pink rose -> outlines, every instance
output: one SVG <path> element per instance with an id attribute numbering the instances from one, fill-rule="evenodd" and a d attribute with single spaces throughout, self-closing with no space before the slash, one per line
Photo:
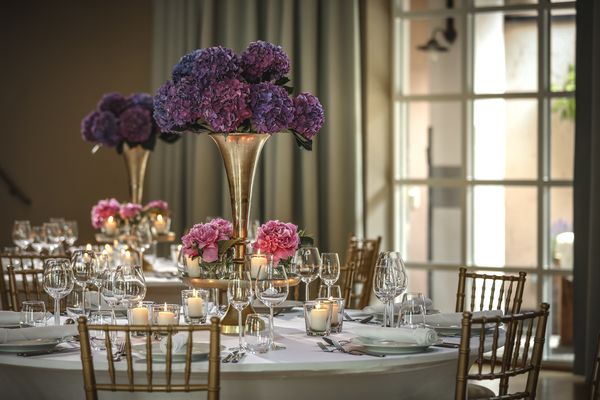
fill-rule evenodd
<path id="1" fill-rule="evenodd" d="M 130 220 L 134 218 L 140 214 L 142 210 L 142 206 L 138 204 L 132 203 L 126 203 L 122 205 L 121 206 L 119 212 L 120 216 L 125 220 Z"/>
<path id="2" fill-rule="evenodd" d="M 183 249 L 184 254 L 192 258 L 201 257 L 204 262 L 213 262 L 218 260 L 218 250 L 219 230 L 209 223 L 205 224 L 197 224 L 192 227 L 187 234 L 182 237 Z"/>
<path id="3" fill-rule="evenodd" d="M 282 259 L 286 259 L 293 256 L 299 245 L 300 241 L 298 233 L 298 227 L 291 223 L 286 223 L 275 220 L 267 222 L 258 228 L 257 238 L 253 246 L 254 249 L 258 249 L 261 253 L 272 254 L 276 263 Z"/>
<path id="4" fill-rule="evenodd" d="M 216 228 L 219 232 L 219 240 L 230 240 L 233 232 L 233 227 L 232 223 L 224 219 L 220 218 L 215 218 L 208 223 Z"/>
<path id="5" fill-rule="evenodd" d="M 116 199 L 113 198 L 101 200 L 92 208 L 91 213 L 92 224 L 94 228 L 98 229 L 102 227 L 106 220 L 111 216 L 114 218 L 118 216 L 120 208 L 120 203 Z"/>
<path id="6" fill-rule="evenodd" d="M 160 211 L 164 213 L 168 213 L 169 211 L 169 207 L 167 202 L 163 200 L 154 200 L 147 203 L 145 207 L 144 205 L 144 210 L 148 211 L 149 210 L 155 210 Z"/>

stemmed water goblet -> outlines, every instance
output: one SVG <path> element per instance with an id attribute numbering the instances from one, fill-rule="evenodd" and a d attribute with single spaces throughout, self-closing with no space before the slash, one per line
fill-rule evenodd
<path id="1" fill-rule="evenodd" d="M 76 241 L 78 237 L 78 226 L 76 221 L 65 221 L 64 224 L 64 235 L 65 239 L 64 240 L 68 246 L 73 246 Z"/>
<path id="2" fill-rule="evenodd" d="M 24 252 L 32 242 L 31 229 L 30 222 L 23 220 L 15 220 L 13 226 L 12 235 L 13 243 L 20 248 Z"/>
<path id="3" fill-rule="evenodd" d="M 229 304 L 238 311 L 239 346 L 229 350 L 234 350 L 243 351 L 244 349 L 242 335 L 243 337 L 243 331 L 242 310 L 252 302 L 253 292 L 252 282 L 248 271 L 236 271 L 230 275 L 228 283 L 227 296 Z"/>
<path id="4" fill-rule="evenodd" d="M 144 299 L 146 294 L 147 289 L 145 279 L 141 265 L 119 265 L 112 277 L 112 289 L 113 295 L 117 302 L 125 303 L 128 307 L 131 303 L 136 303 Z"/>
<path id="5" fill-rule="evenodd" d="M 317 278 L 319 274 L 319 269 L 321 264 L 321 260 L 318 249 L 315 247 L 301 247 L 296 252 L 292 261 L 295 267 L 295 271 L 301 278 L 301 279 L 305 284 L 305 301 L 309 301 L 309 284 Z"/>
<path id="6" fill-rule="evenodd" d="M 71 262 L 75 283 L 82 288 L 81 305 L 82 310 L 78 312 L 86 313 L 86 299 L 87 285 L 93 282 L 97 277 L 98 273 L 98 260 L 94 251 L 88 250 L 77 250 L 72 253 Z"/>
<path id="7" fill-rule="evenodd" d="M 46 233 L 43 226 L 33 226 L 32 229 L 32 236 L 31 234 L 32 240 L 31 245 L 34 251 L 39 255 L 41 255 L 43 251 L 47 246 L 47 240 Z"/>
<path id="8" fill-rule="evenodd" d="M 48 248 L 49 254 L 52 254 L 55 250 L 59 248 L 62 240 L 62 232 L 57 222 L 51 222 L 42 224 L 46 234 L 46 239 L 48 244 Z"/>
<path id="9" fill-rule="evenodd" d="M 321 265 L 319 269 L 319 276 L 323 282 L 327 285 L 328 289 L 327 293 L 327 297 L 332 297 L 330 287 L 339 279 L 340 271 L 340 265 L 338 253 L 322 253 L 321 257 L 322 259 Z"/>
<path id="10" fill-rule="evenodd" d="M 68 295 L 73 290 L 74 282 L 71 266 L 68 260 L 64 259 L 47 259 L 44 264 L 43 281 L 42 285 L 45 292 L 54 299 L 54 325 L 60 325 L 60 299 Z"/>
<path id="11" fill-rule="evenodd" d="M 393 308 L 393 300 L 396 295 L 397 279 L 396 277 L 397 271 L 394 265 L 385 257 L 380 254 L 375 265 L 373 283 L 373 289 L 374 293 L 379 300 L 384 303 L 385 307 L 384 306 L 383 325 L 385 327 L 390 325 L 389 318 L 390 312 L 389 310 L 390 304 Z"/>
<path id="12" fill-rule="evenodd" d="M 270 350 L 277 350 L 285 349 L 284 346 L 278 345 L 274 342 L 273 313 L 273 307 L 282 303 L 286 300 L 289 292 L 289 285 L 285 269 L 282 265 L 275 265 L 272 256 L 268 255 L 266 264 L 260 266 L 256 277 L 255 286 L 256 296 L 263 304 L 269 308 L 269 321 L 270 327 L 269 331 L 270 339 Z"/>
<path id="13" fill-rule="evenodd" d="M 100 273 L 98 278 L 101 282 L 100 287 L 100 293 L 101 297 L 108 305 L 111 310 L 112 316 L 116 322 L 115 307 L 119 301 L 114 292 L 113 288 L 114 276 L 116 268 L 112 267 L 109 264 L 109 267 L 105 269 Z"/>
<path id="14" fill-rule="evenodd" d="M 99 310 L 101 307 L 101 291 L 104 280 L 105 271 L 110 270 L 110 258 L 108 254 L 104 251 L 100 252 L 97 252 L 96 255 L 98 263 L 97 271 L 95 275 L 92 279 L 90 283 L 97 288 L 97 303 L 96 305 Z M 90 298 L 90 306 L 94 305 L 93 304 Z"/>

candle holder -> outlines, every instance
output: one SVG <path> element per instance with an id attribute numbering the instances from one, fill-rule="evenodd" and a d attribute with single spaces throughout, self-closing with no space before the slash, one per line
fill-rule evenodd
<path id="1" fill-rule="evenodd" d="M 155 304 L 153 307 L 153 313 L 152 324 L 165 326 L 166 325 L 179 325 L 180 309 L 180 304 L 166 304 Z M 166 332 L 163 333 L 166 335 Z"/>
<path id="2" fill-rule="evenodd" d="M 331 302 L 332 307 L 331 324 L 331 333 L 341 333 L 343 326 L 343 317 L 345 306 L 345 300 L 342 298 L 336 298 L 331 297 L 327 298 L 320 298 L 316 300 L 326 302 Z"/>
<path id="3" fill-rule="evenodd" d="M 165 235 L 169 233 L 171 224 L 171 219 L 168 215 L 157 214 L 152 220 L 152 233 L 156 236 Z"/>
<path id="4" fill-rule="evenodd" d="M 256 279 L 258 273 L 261 266 L 271 264 L 273 263 L 273 256 L 270 254 L 256 253 L 254 254 L 249 254 L 245 256 L 245 266 L 246 270 L 250 272 L 251 279 Z"/>
<path id="5" fill-rule="evenodd" d="M 312 336 L 326 336 L 330 334 L 331 330 L 331 326 L 333 302 L 329 300 L 324 300 L 318 299 L 314 301 L 308 301 L 304 303 L 304 311 L 306 330 L 307 335 Z"/>
<path id="6" fill-rule="evenodd" d="M 208 310 L 208 290 L 201 290 L 194 289 L 190 290 L 181 290 L 182 304 L 184 319 L 187 324 L 201 324 L 206 322 Z"/>
<path id="7" fill-rule="evenodd" d="M 132 304 L 132 306 L 127 309 L 127 317 L 129 325 L 151 325 L 152 323 L 154 301 L 142 301 L 137 303 Z M 140 337 L 145 336 L 145 333 L 141 331 L 137 331 L 133 332 L 133 336 Z"/>

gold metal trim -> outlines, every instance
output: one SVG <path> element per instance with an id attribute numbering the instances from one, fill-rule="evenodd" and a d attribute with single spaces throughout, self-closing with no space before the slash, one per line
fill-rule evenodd
<path id="1" fill-rule="evenodd" d="M 131 202 L 134 203 L 141 204 L 143 195 L 145 173 L 150 152 L 150 150 L 146 149 L 139 145 L 137 146 L 131 147 L 126 143 L 123 144 L 123 154 L 127 170 L 129 183 L 129 190 Z"/>

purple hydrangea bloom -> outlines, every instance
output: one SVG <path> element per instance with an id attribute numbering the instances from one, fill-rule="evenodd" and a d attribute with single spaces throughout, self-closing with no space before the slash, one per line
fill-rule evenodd
<path id="1" fill-rule="evenodd" d="M 96 139 L 92 130 L 94 123 L 95 119 L 97 118 L 99 113 L 97 111 L 93 111 L 83 119 L 81 123 L 81 134 L 84 140 L 91 142 L 96 142 Z"/>
<path id="2" fill-rule="evenodd" d="M 200 104 L 200 117 L 208 126 L 213 132 L 234 132 L 242 122 L 251 116 L 251 112 L 248 104 L 250 92 L 249 84 L 240 81 L 236 79 L 231 79 L 210 85 L 204 92 Z"/>
<path id="3" fill-rule="evenodd" d="M 146 93 L 134 93 L 129 97 L 131 105 L 136 106 L 140 106 L 146 109 L 151 112 L 153 111 L 153 98 L 150 94 Z"/>
<path id="4" fill-rule="evenodd" d="M 320 130 L 324 122 L 324 111 L 322 106 L 317 97 L 307 92 L 302 92 L 293 100 L 294 106 L 294 118 L 290 126 L 308 140 L 311 140 Z"/>
<path id="5" fill-rule="evenodd" d="M 193 70 L 193 66 L 196 59 L 202 51 L 202 49 L 197 49 L 190 53 L 184 55 L 174 67 L 172 73 L 172 77 L 175 82 L 178 82 L 181 78 L 186 77 L 192 75 Z"/>
<path id="6" fill-rule="evenodd" d="M 118 145 L 123 138 L 119 135 L 119 130 L 116 117 L 110 112 L 106 111 L 102 111 L 94 118 L 91 130 L 96 141 L 97 141 L 108 147 L 114 147 Z"/>
<path id="7" fill-rule="evenodd" d="M 188 78 L 183 78 L 176 83 L 170 80 L 165 83 L 157 92 L 154 98 L 154 117 L 161 130 L 167 132 L 177 127 L 182 127 L 188 124 L 194 123 L 199 117 L 200 110 L 199 105 L 201 98 L 201 91 L 194 81 Z"/>
<path id="8" fill-rule="evenodd" d="M 121 114 L 119 118 L 119 131 L 121 137 L 132 143 L 141 143 L 147 140 L 152 133 L 152 119 L 150 111 L 140 106 L 131 106 Z"/>
<path id="9" fill-rule="evenodd" d="M 293 119 L 294 111 L 293 102 L 289 97 L 285 89 L 282 87 L 269 82 L 264 82 L 251 86 L 251 91 L 250 106 L 252 113 L 251 121 L 254 128 L 258 133 L 276 133 L 288 128 Z"/>
<path id="10" fill-rule="evenodd" d="M 249 44 L 240 57 L 241 60 L 242 74 L 247 81 L 254 83 L 264 81 L 276 80 L 282 77 L 288 73 L 290 69 L 290 61 L 287 55 L 281 47 L 265 41 L 257 41 Z"/>
<path id="11" fill-rule="evenodd" d="M 240 69 L 238 56 L 230 49 L 219 46 L 193 52 L 193 60 L 192 64 L 191 75 L 201 90 L 203 90 L 211 84 L 225 80 L 239 77 Z M 182 71 L 185 67 L 181 67 Z M 189 67 L 186 64 L 185 68 Z"/>
<path id="12" fill-rule="evenodd" d="M 119 93 L 113 92 L 104 95 L 98 104 L 98 111 L 107 111 L 113 113 L 117 118 L 124 109 L 128 107 L 129 103 L 128 99 L 127 99 Z"/>

